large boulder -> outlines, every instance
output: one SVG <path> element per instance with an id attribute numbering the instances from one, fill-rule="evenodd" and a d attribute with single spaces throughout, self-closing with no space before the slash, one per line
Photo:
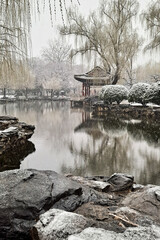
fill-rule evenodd
<path id="1" fill-rule="evenodd" d="M 151 239 L 155 240 L 160 238 L 160 227 L 153 225 L 146 227 L 139 226 L 135 228 L 136 227 L 126 229 L 123 233 L 117 233 L 113 231 L 109 231 L 102 228 L 96 228 L 91 226 L 94 226 L 94 221 L 90 219 L 86 218 L 81 215 L 60 210 L 53 209 L 40 216 L 39 220 L 32 229 L 32 239 L 35 240 L 92 240 L 102 240 L 106 239 L 113 240 L 151 240 Z"/>
<path id="2" fill-rule="evenodd" d="M 32 236 L 33 240 L 59 240 L 68 239 L 68 235 L 69 236 L 73 234 L 79 233 L 86 228 L 92 225 L 92 220 L 90 220 L 80 215 L 73 213 L 60 210 L 53 209 L 40 216 L 40 218 L 36 225 L 32 228 Z"/>
<path id="3" fill-rule="evenodd" d="M 14 150 L 15 148 L 23 146 L 27 141 L 33 134 L 34 132 L 35 126 L 31 125 L 29 125 L 23 122 L 19 122 L 17 118 L 6 116 L 1 116 L 0 119 L 0 156 L 1 156 L 7 152 L 10 151 Z"/>
<path id="4" fill-rule="evenodd" d="M 126 196 L 122 203 L 125 206 L 127 206 L 139 212 L 147 215 L 151 217 L 153 220 L 158 222 L 159 224 L 160 222 L 160 187 L 158 186 L 149 185 L 145 187 L 136 192 L 134 192 Z"/>
<path id="5" fill-rule="evenodd" d="M 105 240 L 147 240 L 156 240 L 160 239 L 160 227 L 154 226 L 154 225 L 150 227 L 147 227 L 129 228 L 123 233 L 116 233 L 111 231 L 103 230 L 105 229 L 93 228 L 88 228 L 84 230 L 80 233 L 79 234 L 71 235 L 67 240 Z"/>
<path id="6" fill-rule="evenodd" d="M 78 196 L 82 194 L 82 188 L 79 184 L 56 173 L 51 171 L 22 170 L 13 170 L 11 171 L 7 171 L 0 173 L 0 214 L 0 239 L 24 239 L 30 239 L 30 229 L 36 222 L 39 217 L 39 215 L 45 212 L 55 205 L 55 203 L 68 196 L 73 195 Z M 70 205 L 72 205 L 71 200 L 70 198 Z"/>

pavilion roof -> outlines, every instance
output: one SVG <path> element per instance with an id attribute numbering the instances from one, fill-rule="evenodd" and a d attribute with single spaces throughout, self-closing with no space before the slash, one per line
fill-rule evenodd
<path id="1" fill-rule="evenodd" d="M 79 81 L 82 82 L 86 82 L 88 80 L 93 81 L 95 81 L 93 82 L 102 80 L 105 81 L 109 81 L 111 78 L 111 74 L 109 73 L 105 70 L 98 66 L 97 66 L 90 71 L 84 74 L 74 75 L 74 78 Z"/>

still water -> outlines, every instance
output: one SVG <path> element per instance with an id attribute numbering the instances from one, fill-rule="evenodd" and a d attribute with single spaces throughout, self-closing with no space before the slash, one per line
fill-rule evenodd
<path id="1" fill-rule="evenodd" d="M 144 184 L 148 183 L 160 185 L 160 123 L 155 122 L 151 123 L 134 120 L 128 121 L 114 118 L 110 119 L 93 119 L 90 112 L 83 109 L 71 109 L 69 102 L 28 102 L 24 103 L 12 103 L 0 105 L 0 114 L 18 117 L 20 121 L 35 125 L 36 129 L 34 134 L 30 140 L 31 142 L 24 154 L 14 155 L 14 158 L 21 160 L 20 169 L 32 168 L 42 170 L 53 170 L 59 173 L 71 173 L 77 175 L 87 176 L 94 175 L 104 175 L 109 176 L 115 172 L 119 172 L 131 174 L 135 176 L 135 182 Z"/>

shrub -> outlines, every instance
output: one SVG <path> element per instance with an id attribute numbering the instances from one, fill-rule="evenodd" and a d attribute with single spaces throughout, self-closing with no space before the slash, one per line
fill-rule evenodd
<path id="1" fill-rule="evenodd" d="M 136 83 L 138 84 L 134 84 L 130 90 L 129 92 L 128 99 L 129 102 L 134 102 L 144 104 L 144 96 L 146 92 L 150 86 L 149 84 L 145 83 Z"/>
<path id="2" fill-rule="evenodd" d="M 104 100 L 104 95 L 106 88 L 108 85 L 104 86 L 103 86 L 100 93 L 100 96 L 99 96 L 101 100 Z"/>
<path id="3" fill-rule="evenodd" d="M 127 99 L 128 95 L 128 89 L 125 87 L 121 85 L 108 85 L 104 86 L 101 93 L 102 99 L 105 103 L 110 104 L 113 102 L 117 102 L 118 104 L 122 101 L 126 99 Z"/>
<path id="4" fill-rule="evenodd" d="M 148 102 L 160 105 L 160 82 L 156 82 L 158 83 L 155 83 L 151 85 L 150 86 L 147 90 L 144 96 L 144 99 L 145 103 L 150 103 Z"/>

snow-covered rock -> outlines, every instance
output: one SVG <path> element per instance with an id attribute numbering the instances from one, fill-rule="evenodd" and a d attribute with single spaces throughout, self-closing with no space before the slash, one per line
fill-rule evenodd
<path id="1" fill-rule="evenodd" d="M 66 212 L 62 210 L 54 209 L 52 209 L 41 215 L 39 220 L 34 227 L 32 231 L 34 236 L 35 235 L 39 237 L 36 239 L 45 240 L 63 240 L 68 239 L 68 236 L 82 232 L 87 227 L 92 225 L 91 223 L 92 221 L 78 214 L 73 213 L 69 212 Z"/>
<path id="2" fill-rule="evenodd" d="M 143 104 L 144 102 L 144 96 L 147 90 L 149 89 L 150 85 L 146 83 L 136 83 L 138 84 L 134 84 L 130 90 L 129 92 L 128 99 L 129 102 L 134 102 Z"/>

